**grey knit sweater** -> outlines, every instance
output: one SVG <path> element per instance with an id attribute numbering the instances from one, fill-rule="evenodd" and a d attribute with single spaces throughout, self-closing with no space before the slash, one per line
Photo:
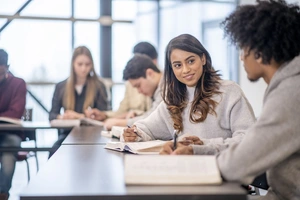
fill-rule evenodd
<path id="1" fill-rule="evenodd" d="M 300 57 L 298 56 L 290 62 L 280 67 L 271 80 L 269 85 L 265 92 L 263 109 L 259 119 L 247 132 L 241 143 L 234 145 L 223 151 L 218 155 L 217 159 L 219 167 L 224 178 L 231 181 L 239 181 L 247 184 L 251 183 L 255 176 L 267 171 L 267 179 L 270 186 L 267 195 L 261 198 L 271 200 L 296 200 L 300 199 L 300 103 Z"/>
<path id="2" fill-rule="evenodd" d="M 217 115 L 209 114 L 204 122 L 198 123 L 194 123 L 190 122 L 189 117 L 191 102 L 194 98 L 194 92 L 195 88 L 187 88 L 188 94 L 189 102 L 183 113 L 183 129 L 182 134 L 196 135 L 206 144 L 201 146 L 195 145 L 193 147 L 196 154 L 214 154 L 226 148 L 231 144 L 239 143 L 243 137 L 246 130 L 254 123 L 255 119 L 252 109 L 244 94 L 238 85 L 231 81 L 221 81 L 220 91 L 223 93 L 212 97 L 219 103 L 215 109 Z M 173 122 L 164 102 L 162 102 L 153 113 L 146 118 L 135 123 L 139 131 L 142 135 L 142 141 L 155 140 L 153 139 L 171 140 L 173 136 Z"/>

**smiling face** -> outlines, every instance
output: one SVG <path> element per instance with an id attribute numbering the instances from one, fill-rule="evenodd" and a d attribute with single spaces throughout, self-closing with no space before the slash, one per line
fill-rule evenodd
<path id="1" fill-rule="evenodd" d="M 188 86 L 188 87 L 192 87 L 196 86 L 203 73 L 203 67 L 206 63 L 206 59 L 204 53 L 200 59 L 200 56 L 194 53 L 189 52 L 178 49 L 174 49 L 170 54 L 170 58 L 172 69 L 176 78 L 182 83 Z"/>
<path id="2" fill-rule="evenodd" d="M 83 54 L 82 55 L 78 55 L 74 61 L 73 68 L 74 66 L 74 71 L 76 75 L 77 78 L 82 79 L 86 78 L 92 69 L 92 63 L 91 59 L 87 56 Z"/>

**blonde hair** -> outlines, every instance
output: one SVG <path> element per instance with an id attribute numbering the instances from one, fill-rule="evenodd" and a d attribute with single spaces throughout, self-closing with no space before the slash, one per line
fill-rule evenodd
<path id="1" fill-rule="evenodd" d="M 83 46 L 78 46 L 74 51 L 72 56 L 71 69 L 71 73 L 69 78 L 68 79 L 66 84 L 65 91 L 63 99 L 63 105 L 65 109 L 70 110 L 74 110 L 75 108 L 75 92 L 76 76 L 74 68 L 74 63 L 76 59 L 79 55 L 86 55 L 90 59 L 92 64 L 92 68 L 90 72 L 87 77 L 86 84 L 86 91 L 85 98 L 82 110 L 82 112 L 90 106 L 93 106 L 95 97 L 96 96 L 96 92 L 98 88 L 102 89 L 100 86 L 100 81 L 97 76 L 94 68 L 94 64 L 91 52 L 90 51 L 87 47 Z M 101 89 L 102 97 L 106 95 L 103 95 L 103 91 Z"/>

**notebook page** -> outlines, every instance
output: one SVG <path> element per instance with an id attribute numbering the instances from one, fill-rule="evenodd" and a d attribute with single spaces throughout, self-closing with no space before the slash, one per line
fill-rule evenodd
<path id="1" fill-rule="evenodd" d="M 197 184 L 220 184 L 222 181 L 219 170 L 217 166 L 216 160 L 215 156 L 186 155 L 175 156 L 163 155 L 155 155 L 139 156 L 125 155 L 125 182 L 128 184 L 133 184 L 166 185 L 177 185 L 186 184 L 190 185 Z"/>

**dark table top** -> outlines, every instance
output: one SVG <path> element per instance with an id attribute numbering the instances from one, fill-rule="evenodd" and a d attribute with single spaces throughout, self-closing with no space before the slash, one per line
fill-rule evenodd
<path id="1" fill-rule="evenodd" d="M 4 123 L 0 123 L 0 135 L 2 131 L 13 130 L 28 130 L 45 129 L 71 129 L 74 127 L 72 126 L 52 126 L 51 127 L 50 122 L 46 121 L 25 121 L 20 125 Z"/>
<path id="2" fill-rule="evenodd" d="M 74 127 L 72 130 L 63 142 L 62 145 L 79 145 L 83 144 L 88 145 L 88 144 L 93 145 L 93 144 L 97 145 L 100 144 L 104 144 L 104 145 L 108 142 L 115 141 L 119 141 L 119 139 L 112 138 L 106 137 L 101 135 L 101 131 L 103 130 L 103 127 L 95 126 L 82 126 L 78 127 Z"/>
<path id="3" fill-rule="evenodd" d="M 0 123 L 0 134 L 6 134 L 11 131 L 34 131 L 38 129 L 61 129 L 70 130 L 74 127 L 72 126 L 51 126 L 50 122 L 46 121 L 23 121 L 21 125 L 5 123 Z M 52 149 L 52 147 L 0 147 L 0 152 L 5 152 L 14 151 L 12 152 L 19 151 L 48 151 Z"/>
<path id="4" fill-rule="evenodd" d="M 197 199 L 210 200 L 214 199 L 239 200 L 247 200 L 246 191 L 240 187 L 238 183 L 224 183 L 219 186 L 129 186 L 124 184 L 124 153 L 104 149 L 104 145 L 62 145 L 54 155 L 50 159 L 44 167 L 38 172 L 37 176 L 32 178 L 30 182 L 20 195 L 20 200 L 26 200 L 33 199 L 37 200 L 46 199 L 56 200 L 69 199 L 100 199 L 104 200 L 109 199 L 141 199 L 146 200 L 151 199 L 174 199 L 178 200 Z"/>

